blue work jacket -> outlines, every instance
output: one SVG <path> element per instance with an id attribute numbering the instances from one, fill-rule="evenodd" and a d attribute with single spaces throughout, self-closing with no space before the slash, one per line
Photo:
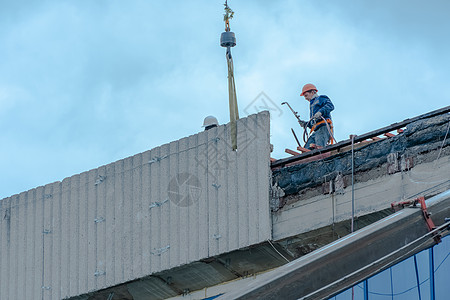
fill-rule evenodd
<path id="1" fill-rule="evenodd" d="M 322 117 L 326 119 L 327 120 L 331 120 L 331 111 L 335 110 L 334 109 L 334 106 L 331 101 L 329 97 L 325 95 L 321 95 L 310 100 L 310 119 L 318 112 L 320 111 L 322 113 Z M 312 122 L 308 122 L 308 127 L 311 128 L 316 123 Z M 316 129 L 324 125 L 325 124 L 319 124 Z"/>

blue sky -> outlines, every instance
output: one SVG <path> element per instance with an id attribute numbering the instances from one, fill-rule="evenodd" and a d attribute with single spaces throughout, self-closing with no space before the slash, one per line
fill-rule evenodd
<path id="1" fill-rule="evenodd" d="M 68 0 L 12 1 L 0 0 L 0 199 L 106 164 L 201 131 L 202 119 L 208 115 L 215 115 L 221 124 L 228 122 L 227 70 L 224 50 L 218 43 L 223 29 L 223 1 L 168 1 Z M 233 50 L 238 104 L 241 117 L 254 112 L 262 105 L 258 96 L 263 92 L 274 105 L 271 123 L 271 138 L 275 158 L 287 157 L 284 148 L 296 149 L 290 128 L 294 128 L 299 136 L 301 131 L 294 117 L 281 102 L 287 101 L 303 116 L 308 116 L 308 104 L 299 94 L 303 84 L 311 82 L 317 86 L 320 94 L 327 94 L 336 106 L 333 116 L 337 141 L 347 139 L 350 134 L 360 134 L 437 109 L 450 105 L 450 43 L 448 39 L 450 2 L 445 0 L 349 1 L 231 1 L 229 5 L 236 12 L 230 28 L 236 33 L 237 45 Z"/>

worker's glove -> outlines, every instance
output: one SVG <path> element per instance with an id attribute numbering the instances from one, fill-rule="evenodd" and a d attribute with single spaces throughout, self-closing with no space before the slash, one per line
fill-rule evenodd
<path id="1" fill-rule="evenodd" d="M 304 128 L 305 128 L 307 124 L 308 123 L 302 120 L 299 120 L 300 125 Z"/>
<path id="2" fill-rule="evenodd" d="M 320 111 L 316 113 L 313 117 L 313 119 L 317 121 L 321 119 L 322 115 L 322 114 Z"/>

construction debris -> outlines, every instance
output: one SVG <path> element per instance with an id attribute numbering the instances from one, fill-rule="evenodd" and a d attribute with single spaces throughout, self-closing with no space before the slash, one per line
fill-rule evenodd
<path id="1" fill-rule="evenodd" d="M 391 174 L 397 172 L 404 171 L 412 167 L 416 159 L 436 159 L 436 157 L 432 158 L 418 157 L 419 154 L 425 154 L 434 150 L 449 151 L 450 139 L 446 134 L 450 117 L 449 113 L 430 118 L 418 120 L 406 126 L 406 129 L 400 133 L 389 138 L 379 139 L 372 142 L 368 142 L 358 149 L 355 150 L 355 172 L 358 173 L 371 170 L 377 170 L 382 173 L 381 167 L 386 166 L 383 171 Z M 329 157 L 319 160 L 307 163 L 303 160 L 297 160 L 295 165 L 279 169 L 273 169 L 273 184 L 276 184 L 284 190 L 287 195 L 296 193 L 304 189 L 320 185 L 323 183 L 323 178 L 326 174 L 333 179 L 340 173 L 344 175 L 349 175 L 351 171 L 351 152 L 346 152 L 340 153 L 336 152 L 332 152 Z M 304 155 L 313 152 L 313 151 L 301 154 Z M 278 164 L 275 161 L 272 166 Z"/>

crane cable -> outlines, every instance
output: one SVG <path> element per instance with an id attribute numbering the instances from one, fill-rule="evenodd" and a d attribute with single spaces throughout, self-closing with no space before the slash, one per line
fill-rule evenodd
<path id="1" fill-rule="evenodd" d="M 238 108 L 237 104 L 237 100 L 235 84 L 233 66 L 233 62 L 231 52 L 227 50 L 227 56 L 226 54 L 227 59 L 228 69 L 228 80 L 229 102 L 230 116 L 231 134 L 232 148 L 234 152 L 237 148 L 237 129 L 236 122 L 239 118 Z"/>
<path id="2" fill-rule="evenodd" d="M 225 10 L 224 18 L 225 24 L 225 31 L 230 31 L 230 29 L 229 20 L 233 18 L 234 14 L 234 13 L 228 5 L 226 0 L 224 6 L 225 6 L 224 10 Z"/>
<path id="3" fill-rule="evenodd" d="M 225 12 L 224 16 L 225 26 L 225 31 L 221 37 L 221 46 L 226 47 L 226 56 L 228 68 L 228 85 L 229 99 L 230 121 L 231 140 L 232 146 L 232 150 L 235 151 L 237 150 L 237 127 L 236 122 L 239 118 L 237 102 L 236 90 L 234 76 L 234 69 L 233 60 L 231 54 L 231 47 L 236 45 L 234 34 L 230 30 L 229 20 L 233 17 L 234 13 L 225 0 Z"/>

